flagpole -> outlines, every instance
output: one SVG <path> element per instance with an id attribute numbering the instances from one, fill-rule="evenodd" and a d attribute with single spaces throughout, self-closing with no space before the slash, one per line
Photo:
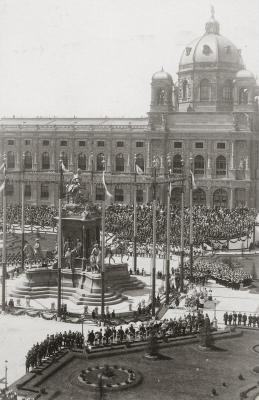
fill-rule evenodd
<path id="1" fill-rule="evenodd" d="M 59 320 L 61 320 L 61 289 L 62 291 L 61 284 L 62 260 L 62 208 L 63 186 L 63 180 L 62 159 L 62 155 L 60 155 L 59 166 L 59 191 L 58 212 L 58 272 L 58 288 L 57 309 L 57 315 Z"/>
<path id="2" fill-rule="evenodd" d="M 105 284 L 104 280 L 105 258 L 105 203 L 106 195 L 104 191 L 104 199 L 102 203 L 102 233 L 101 252 L 101 257 L 102 255 L 101 262 L 101 320 L 104 321 L 104 317 L 105 313 L 104 311 L 105 307 L 105 298 L 104 293 L 105 295 Z"/>
<path id="3" fill-rule="evenodd" d="M 184 286 L 183 282 L 184 276 L 184 179 L 182 180 L 181 201 L 181 220 L 180 239 L 180 291 L 183 292 Z M 184 163 L 182 159 L 182 174 L 184 174 L 183 167 L 184 169 Z"/>
<path id="4" fill-rule="evenodd" d="M 93 167 L 93 153 L 92 151 L 90 156 L 91 158 L 91 183 L 90 187 L 91 195 L 91 201 L 93 204 L 94 200 L 93 185 L 93 172 L 94 174 Z"/>
<path id="5" fill-rule="evenodd" d="M 24 172 L 24 166 L 25 154 L 23 151 L 22 158 L 22 179 L 21 196 L 22 194 L 21 203 L 21 247 L 21 266 L 23 272 L 24 270 L 24 250 L 25 234 L 24 230 L 25 220 L 25 191 Z"/>
<path id="6" fill-rule="evenodd" d="M 192 158 L 190 158 L 190 189 L 189 193 L 190 199 L 189 198 L 190 218 L 189 238 L 190 246 L 190 274 L 191 280 L 192 282 L 193 270 L 193 184 L 192 177 L 193 171 Z"/>
<path id="7" fill-rule="evenodd" d="M 6 256 L 7 248 L 6 250 L 7 242 L 7 232 L 6 228 L 7 222 L 6 210 L 7 206 L 6 199 L 6 172 L 7 167 L 6 162 L 6 156 L 4 153 L 4 178 L 3 199 L 3 234 L 2 255 L 2 313 L 6 312 L 5 311 L 6 305 Z"/>
<path id="8" fill-rule="evenodd" d="M 154 160 L 153 165 L 153 217 L 153 244 L 152 265 L 152 315 L 154 318 L 155 314 L 156 292 L 156 211 L 157 207 L 156 192 L 156 169 L 157 165 L 156 160 Z"/>
<path id="9" fill-rule="evenodd" d="M 136 208 L 137 204 L 136 194 L 137 196 L 136 177 L 136 154 L 134 157 L 134 186 L 133 190 L 134 194 L 133 205 L 134 203 L 134 208 L 133 217 L 134 215 L 133 228 L 134 232 L 133 233 L 133 252 L 134 262 L 133 266 L 134 274 L 136 274 L 137 268 L 137 212 Z"/>
<path id="10" fill-rule="evenodd" d="M 105 267 L 105 205 L 106 199 L 107 187 L 105 181 L 105 177 L 106 165 L 104 157 L 103 158 L 103 176 L 104 194 L 104 198 L 102 204 L 102 216 L 101 220 L 102 230 L 101 254 L 101 320 L 104 321 L 105 313 L 104 308 L 105 310 L 105 283 L 104 279 L 105 279 L 104 275 Z"/>
<path id="11" fill-rule="evenodd" d="M 168 169 L 168 183 L 167 204 L 167 213 L 166 234 L 166 241 L 167 239 L 166 248 L 166 299 L 165 301 L 166 305 L 169 305 L 170 282 L 170 232 L 171 228 L 170 224 L 171 214 L 171 188 L 170 175 L 171 171 L 170 167 L 171 165 L 171 161 L 170 156 L 167 157 Z"/>

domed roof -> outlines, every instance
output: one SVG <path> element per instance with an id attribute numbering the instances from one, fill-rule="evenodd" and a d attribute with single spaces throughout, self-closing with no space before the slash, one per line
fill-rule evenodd
<path id="1" fill-rule="evenodd" d="M 255 79 L 255 78 L 252 72 L 251 72 L 247 70 L 243 69 L 239 71 L 238 71 L 236 75 L 236 78 L 243 79 Z"/>
<path id="2" fill-rule="evenodd" d="M 172 80 L 172 76 L 168 73 L 162 68 L 161 71 L 159 71 L 153 74 L 152 79 L 153 80 L 170 80 L 170 81 Z"/>
<path id="3" fill-rule="evenodd" d="M 181 57 L 179 66 L 180 70 L 185 69 L 193 68 L 193 64 L 197 64 L 206 63 L 218 65 L 218 64 L 222 64 L 239 68 L 243 68 L 243 61 L 240 52 L 234 44 L 228 39 L 219 34 L 219 23 L 215 19 L 214 14 L 214 10 L 212 7 L 212 12 L 210 20 L 205 24 L 205 34 L 201 37 L 193 41 L 185 47 Z"/>

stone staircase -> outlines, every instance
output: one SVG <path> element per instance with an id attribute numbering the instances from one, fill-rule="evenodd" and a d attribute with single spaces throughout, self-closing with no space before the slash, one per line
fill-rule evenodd
<path id="1" fill-rule="evenodd" d="M 86 293 L 78 288 L 66 287 L 62 287 L 62 300 L 68 300 L 77 305 L 100 306 L 101 304 L 101 297 L 99 293 Z M 51 298 L 56 299 L 57 297 L 58 291 L 57 287 L 47 287 L 49 286 L 41 287 L 29 287 L 21 285 L 12 289 L 10 296 L 17 298 L 23 298 L 28 297 L 31 299 L 42 299 Z M 127 297 L 122 295 L 120 292 L 109 291 L 105 293 L 105 303 L 107 306 L 117 304 L 127 299 Z"/>

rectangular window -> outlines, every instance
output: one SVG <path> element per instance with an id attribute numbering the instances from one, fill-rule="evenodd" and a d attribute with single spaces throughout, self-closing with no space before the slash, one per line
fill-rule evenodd
<path id="1" fill-rule="evenodd" d="M 195 144 L 195 148 L 202 149 L 203 147 L 203 142 L 196 142 Z"/>
<path id="2" fill-rule="evenodd" d="M 48 199 L 49 197 L 49 188 L 48 184 L 41 184 L 41 199 Z"/>
<path id="3" fill-rule="evenodd" d="M 104 147 L 104 141 L 97 141 L 97 146 L 100 147 Z"/>
<path id="4" fill-rule="evenodd" d="M 24 142 L 26 146 L 31 144 L 31 140 L 27 139 L 26 138 Z"/>
<path id="5" fill-rule="evenodd" d="M 6 195 L 8 196 L 12 196 L 14 192 L 14 185 L 12 183 L 8 183 L 7 181 L 6 188 Z"/>
<path id="6" fill-rule="evenodd" d="M 143 190 L 141 189 L 137 189 L 136 194 L 136 199 L 137 203 L 143 203 Z"/>
<path id="7" fill-rule="evenodd" d="M 182 142 L 174 142 L 174 148 L 182 148 Z"/>
<path id="8" fill-rule="evenodd" d="M 67 141 L 66 140 L 62 140 L 60 143 L 60 146 L 67 146 Z"/>
<path id="9" fill-rule="evenodd" d="M 117 143 L 117 147 L 124 147 L 124 142 L 122 141 L 118 141 Z"/>
<path id="10" fill-rule="evenodd" d="M 123 202 L 124 200 L 124 198 L 123 189 L 119 188 L 115 188 L 115 202 Z"/>
<path id="11" fill-rule="evenodd" d="M 85 147 L 86 142 L 84 141 L 79 141 L 79 146 L 81 147 Z"/>
<path id="12" fill-rule="evenodd" d="M 105 199 L 105 195 L 104 188 L 102 187 L 96 187 L 96 201 L 104 201 Z"/>
<path id="13" fill-rule="evenodd" d="M 7 145 L 14 145 L 15 143 L 16 142 L 12 139 L 9 139 L 7 143 L 9 144 Z"/>
<path id="14" fill-rule="evenodd" d="M 43 143 L 42 141 L 43 146 L 48 146 L 49 144 L 49 140 L 43 140 Z"/>
<path id="15" fill-rule="evenodd" d="M 31 198 L 31 186 L 30 184 L 26 184 L 24 190 L 24 196 L 27 198 Z"/>
<path id="16" fill-rule="evenodd" d="M 221 142 L 219 143 L 217 143 L 217 148 L 220 149 L 225 149 L 225 143 Z"/>
<path id="17" fill-rule="evenodd" d="M 136 147 L 144 147 L 144 142 L 138 141 L 136 143 Z"/>

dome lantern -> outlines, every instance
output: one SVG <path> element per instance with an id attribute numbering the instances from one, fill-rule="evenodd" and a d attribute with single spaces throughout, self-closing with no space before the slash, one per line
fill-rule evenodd
<path id="1" fill-rule="evenodd" d="M 207 34 L 211 33 L 215 34 L 219 34 L 220 30 L 220 26 L 218 22 L 218 21 L 215 20 L 215 10 L 213 6 L 211 6 L 211 16 L 210 20 L 206 23 L 205 28 L 205 30 Z"/>

